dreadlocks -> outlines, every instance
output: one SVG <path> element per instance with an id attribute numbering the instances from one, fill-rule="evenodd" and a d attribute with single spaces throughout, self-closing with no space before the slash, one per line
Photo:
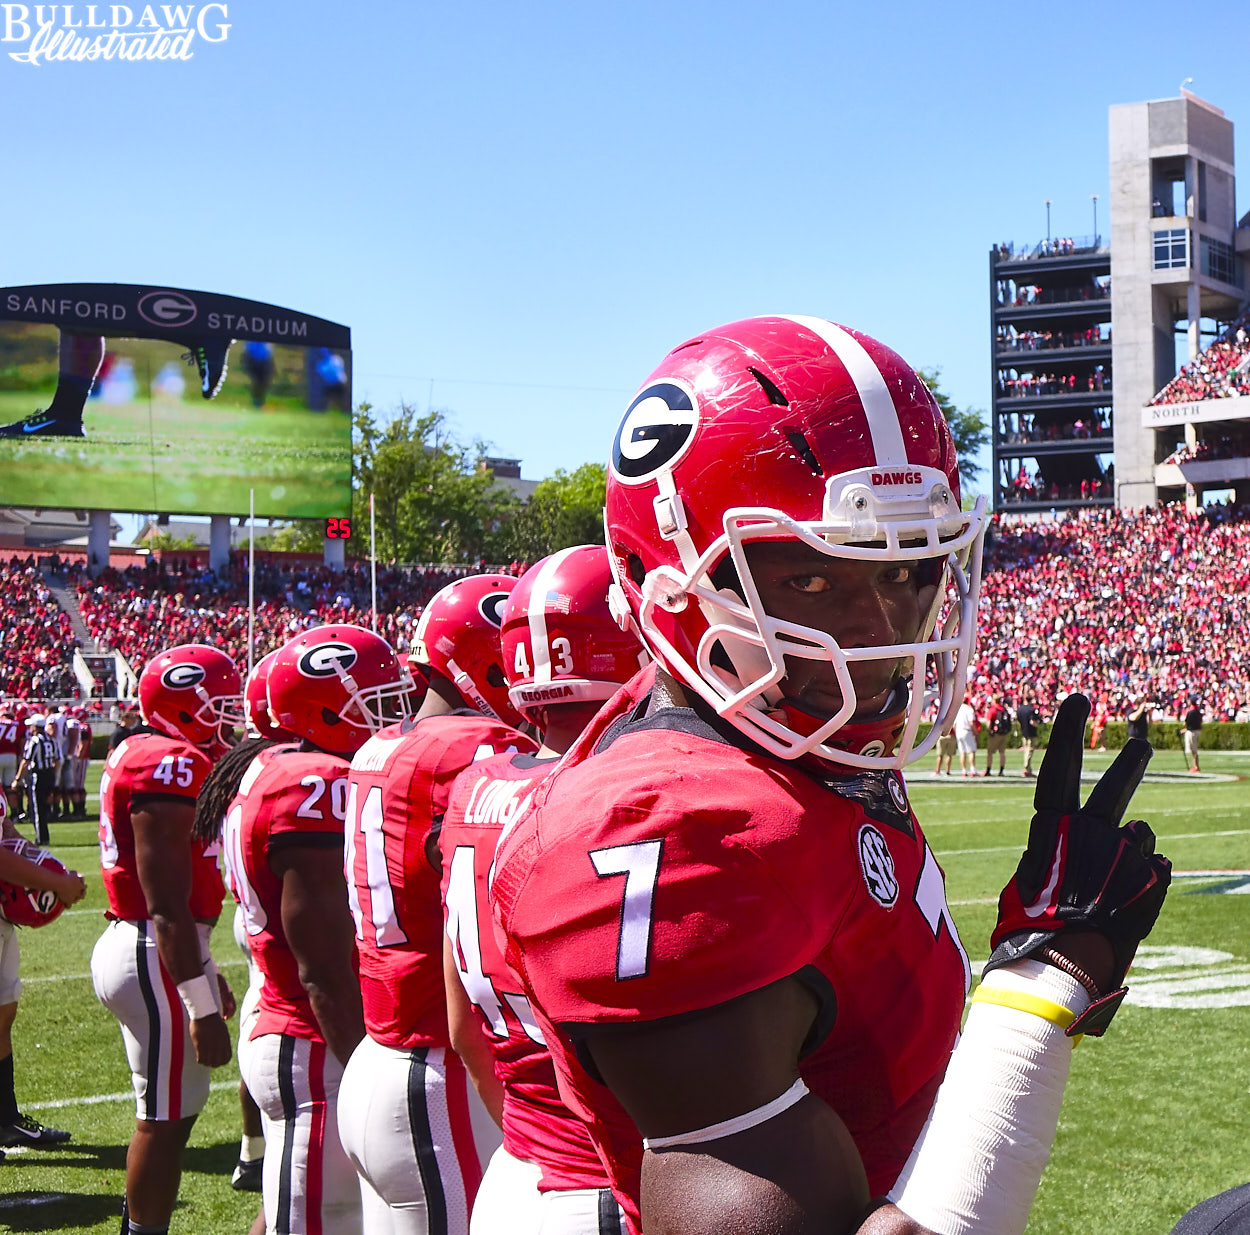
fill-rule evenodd
<path id="1" fill-rule="evenodd" d="M 192 834 L 194 838 L 209 843 L 219 841 L 224 816 L 239 787 L 245 773 L 255 757 L 264 749 L 281 744 L 273 739 L 253 738 L 245 740 L 233 748 L 218 761 L 205 781 L 197 800 L 196 813 Z"/>

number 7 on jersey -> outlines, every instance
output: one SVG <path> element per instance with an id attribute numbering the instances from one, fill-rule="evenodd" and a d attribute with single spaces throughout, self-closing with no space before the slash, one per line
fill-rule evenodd
<path id="1" fill-rule="evenodd" d="M 616 971 L 617 981 L 644 976 L 648 971 L 652 926 L 654 893 L 657 882 L 663 841 L 658 839 L 590 851 L 588 855 L 598 875 L 603 878 L 624 876 Z"/>

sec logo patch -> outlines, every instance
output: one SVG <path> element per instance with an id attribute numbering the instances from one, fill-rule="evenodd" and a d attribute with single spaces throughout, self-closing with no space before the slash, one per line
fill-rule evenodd
<path id="1" fill-rule="evenodd" d="M 858 837 L 858 852 L 865 885 L 870 895 L 884 907 L 889 908 L 898 900 L 899 888 L 891 853 L 881 832 L 871 824 L 866 824 L 861 827 Z"/>

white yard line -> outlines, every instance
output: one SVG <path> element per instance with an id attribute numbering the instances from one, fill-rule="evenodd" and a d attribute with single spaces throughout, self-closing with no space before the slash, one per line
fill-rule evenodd
<path id="1" fill-rule="evenodd" d="M 1250 829 L 1238 829 L 1182 834 L 1159 834 L 1158 839 L 1165 844 L 1174 840 L 1187 839 L 1197 839 L 1243 835 L 1250 835 Z M 940 862 L 951 857 L 980 854 L 1020 852 L 1020 844 L 1004 846 L 950 850 L 944 850 L 936 854 Z"/>
<path id="2" fill-rule="evenodd" d="M 133 1102 L 135 1097 L 133 1090 L 118 1093 L 95 1095 L 37 1103 L 23 1103 L 23 1109 L 27 1111 L 38 1111 L 103 1104 L 124 1101 Z M 238 1080 L 213 1082 L 209 1085 L 212 1091 L 238 1089 Z"/>

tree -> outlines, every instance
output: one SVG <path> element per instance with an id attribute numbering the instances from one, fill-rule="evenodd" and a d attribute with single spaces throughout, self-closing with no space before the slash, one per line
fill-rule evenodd
<path id="1" fill-rule="evenodd" d="M 967 491 L 984 469 L 977 461 L 978 454 L 990 441 L 989 429 L 983 410 L 970 408 L 959 409 L 939 386 L 940 368 L 919 369 L 920 376 L 930 390 L 948 422 L 956 448 L 961 488 Z"/>
<path id="2" fill-rule="evenodd" d="M 147 537 L 143 543 L 144 547 L 152 552 L 161 551 L 171 551 L 202 550 L 204 547 L 192 533 L 178 538 L 168 532 L 156 532 Z"/>
<path id="3" fill-rule="evenodd" d="M 539 482 L 529 499 L 516 515 L 502 526 L 496 539 L 498 560 L 522 560 L 532 563 L 553 552 L 576 544 L 603 544 L 603 513 L 606 479 L 605 466 L 595 463 L 585 463 L 572 472 L 557 470 L 552 477 Z"/>
<path id="4" fill-rule="evenodd" d="M 353 416 L 353 443 L 356 462 L 353 501 L 353 528 L 356 534 L 348 543 L 349 550 L 368 553 L 369 493 L 374 494 L 378 558 L 406 562 L 475 562 L 481 558 L 490 540 L 516 511 L 518 502 L 508 490 L 496 484 L 491 473 L 477 469 L 474 460 L 486 451 L 483 442 L 466 447 L 450 435 L 443 410 L 421 414 L 405 403 L 389 421 L 379 425 L 369 404 L 360 404 Z"/>

